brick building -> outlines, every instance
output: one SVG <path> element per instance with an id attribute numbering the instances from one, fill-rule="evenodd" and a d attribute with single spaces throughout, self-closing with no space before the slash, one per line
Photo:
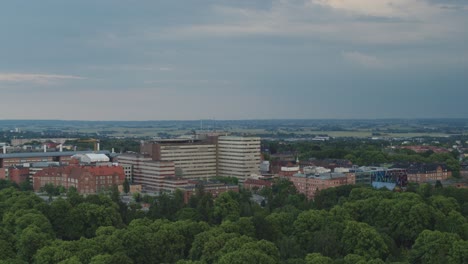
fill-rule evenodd
<path id="1" fill-rule="evenodd" d="M 263 180 L 259 179 L 246 179 L 248 180 L 244 181 L 243 186 L 244 188 L 249 190 L 258 189 L 262 189 L 266 187 L 271 187 L 272 185 L 272 181 Z"/>
<path id="2" fill-rule="evenodd" d="M 228 191 L 239 192 L 239 186 L 237 185 L 231 185 L 222 183 L 214 182 L 203 182 L 199 181 L 201 182 L 190 182 L 193 184 L 181 190 L 184 192 L 184 200 L 187 204 L 191 196 L 196 194 L 197 190 L 201 187 L 205 193 L 209 193 L 215 198 L 219 196 L 221 194 Z"/>
<path id="3" fill-rule="evenodd" d="M 29 167 L 10 167 L 8 170 L 9 179 L 14 182 L 18 184 L 29 180 L 30 171 Z"/>
<path id="4" fill-rule="evenodd" d="M 55 186 L 62 186 L 66 188 L 75 187 L 79 193 L 86 194 L 91 194 L 110 187 L 114 185 L 120 185 L 123 183 L 125 176 L 122 166 L 65 166 L 63 167 L 52 167 L 46 168 L 36 173 L 33 177 L 33 187 L 35 191 L 39 191 L 45 184 L 52 184 Z"/>
<path id="5" fill-rule="evenodd" d="M 447 170 L 446 166 L 442 164 L 412 164 L 407 168 L 408 176 L 408 182 L 421 183 L 435 181 L 439 180 L 440 181 L 446 180 L 452 176 L 452 172 Z"/>
<path id="6" fill-rule="evenodd" d="M 345 185 L 355 184 L 355 175 L 351 173 L 343 174 L 345 173 L 328 173 L 317 175 L 307 174 L 303 174 L 299 173 L 289 178 L 296 188 L 298 192 L 303 194 L 309 199 L 313 199 L 317 192 L 324 189 Z"/>

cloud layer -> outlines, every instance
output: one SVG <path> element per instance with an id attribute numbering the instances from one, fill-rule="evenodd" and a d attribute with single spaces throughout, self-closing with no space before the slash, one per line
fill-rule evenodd
<path id="1" fill-rule="evenodd" d="M 0 82 L 26 83 L 41 84 L 48 84 L 53 83 L 58 81 L 69 80 L 77 80 L 84 79 L 83 77 L 70 75 L 45 74 L 22 73 L 0 73 Z"/>
<path id="2" fill-rule="evenodd" d="M 467 117 L 468 109 L 464 107 L 468 80 L 468 5 L 462 1 L 452 0 L 242 0 L 157 1 L 144 0 L 133 3 L 122 0 L 83 0 L 67 4 L 56 0 L 44 0 L 26 4 L 16 1 L 5 2 L 0 10 L 0 34 L 3 38 L 0 53 L 0 93 L 2 97 L 16 99 L 0 105 L 0 112 L 9 114 L 3 118 L 121 119 L 274 118 Z M 57 113 L 49 103 L 50 99 L 68 109 Z"/>

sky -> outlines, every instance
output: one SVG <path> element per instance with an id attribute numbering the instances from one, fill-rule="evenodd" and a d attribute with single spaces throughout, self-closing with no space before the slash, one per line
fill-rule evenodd
<path id="1" fill-rule="evenodd" d="M 83 0 L 76 1 L 48 0 L 35 1 L 16 0 L 0 2 L 0 119 L 123 120 L 265 119 L 302 118 L 310 119 L 403 118 L 468 118 L 468 1 L 462 0 L 171 0 Z"/>

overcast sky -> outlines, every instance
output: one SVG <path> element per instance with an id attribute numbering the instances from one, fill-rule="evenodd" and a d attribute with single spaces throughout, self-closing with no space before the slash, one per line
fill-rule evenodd
<path id="1" fill-rule="evenodd" d="M 0 119 L 152 120 L 191 119 L 367 118 L 468 117 L 468 1 L 460 0 L 162 0 L 78 0 L 74 1 L 52 0 L 1 1 L 0 10 Z"/>

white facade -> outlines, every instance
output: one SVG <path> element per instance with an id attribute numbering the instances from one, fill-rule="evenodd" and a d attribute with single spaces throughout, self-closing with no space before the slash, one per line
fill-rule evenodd
<path id="1" fill-rule="evenodd" d="M 216 144 L 202 144 L 190 143 L 188 144 L 173 144 L 169 145 L 161 144 L 160 149 L 160 161 L 170 161 L 174 162 L 176 170 L 176 175 L 188 179 L 204 179 L 216 176 Z"/>
<path id="2" fill-rule="evenodd" d="M 326 168 L 322 167 L 312 166 L 307 166 L 303 168 L 303 169 L 304 174 L 322 174 L 331 172 L 331 169 Z"/>
<path id="3" fill-rule="evenodd" d="M 242 181 L 250 177 L 250 175 L 259 173 L 260 169 L 260 137 L 244 137 L 220 136 L 218 139 L 218 163 L 217 170 L 219 176 L 231 176 L 239 178 Z"/>
<path id="4" fill-rule="evenodd" d="M 175 170 L 174 163 L 169 161 L 153 161 L 150 157 L 142 155 L 124 155 L 126 154 L 118 156 L 119 163 L 122 167 L 126 168 L 125 172 L 131 172 L 134 184 L 138 184 L 142 185 L 145 191 L 160 191 L 165 189 L 166 179 L 175 177 Z"/>
<path id="5" fill-rule="evenodd" d="M 88 154 L 84 154 L 80 156 L 80 158 L 81 162 L 86 163 L 106 162 L 108 162 L 110 161 L 109 157 L 104 154 L 99 154 L 92 153 Z"/>

